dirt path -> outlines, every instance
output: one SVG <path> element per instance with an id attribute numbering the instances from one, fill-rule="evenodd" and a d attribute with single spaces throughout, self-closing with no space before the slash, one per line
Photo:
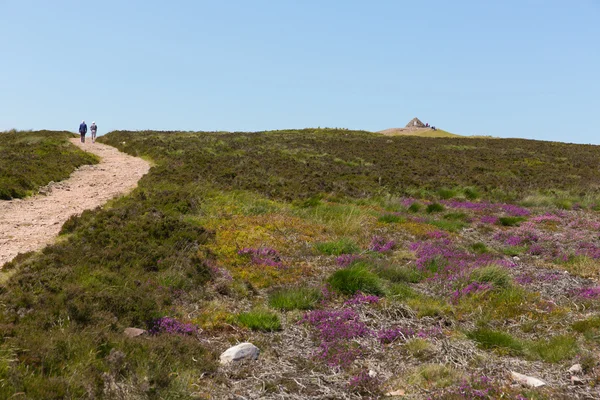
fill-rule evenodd
<path id="1" fill-rule="evenodd" d="M 41 190 L 46 195 L 37 195 L 30 198 L 7 201 L 0 201 L 0 266 L 14 258 L 17 254 L 40 249 L 53 242 L 64 222 L 73 214 L 79 214 L 85 210 L 94 208 L 117 196 L 124 194 L 136 187 L 138 181 L 150 168 L 149 162 L 120 152 L 113 147 L 89 141 L 82 145 L 77 138 L 70 141 L 84 150 L 95 154 L 102 158 L 98 165 L 80 167 L 66 180 L 51 184 Z"/>

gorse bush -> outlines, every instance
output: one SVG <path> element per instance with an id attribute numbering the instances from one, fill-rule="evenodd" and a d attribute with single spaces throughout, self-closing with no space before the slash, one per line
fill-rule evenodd
<path id="1" fill-rule="evenodd" d="M 333 273 L 328 280 L 328 282 L 332 289 L 344 294 L 349 295 L 354 294 L 359 291 L 368 294 L 379 295 L 383 295 L 384 291 L 379 277 L 369 270 L 365 265 L 358 263 L 344 269 L 339 270 Z"/>
<path id="2" fill-rule="evenodd" d="M 0 200 L 8 200 L 14 198 L 22 198 L 35 192 L 38 188 L 47 184 L 52 181 L 60 181 L 67 178 L 77 168 L 83 165 L 99 163 L 98 157 L 82 151 L 67 141 L 74 136 L 68 132 L 41 131 L 25 132 L 12 131 L 4 133 L 0 132 L 0 181 Z"/>
<path id="3" fill-rule="evenodd" d="M 299 288 L 278 289 L 269 295 L 269 305 L 274 308 L 288 311 L 296 309 L 301 310 L 313 309 L 322 298 L 322 292 L 317 288 L 304 288 Z"/>

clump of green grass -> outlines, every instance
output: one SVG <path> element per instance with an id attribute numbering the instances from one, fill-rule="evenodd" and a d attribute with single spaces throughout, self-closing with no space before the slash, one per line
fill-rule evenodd
<path id="1" fill-rule="evenodd" d="M 467 199 L 472 200 L 478 199 L 480 197 L 480 193 L 479 192 L 476 188 L 472 187 L 468 187 L 463 190 L 463 192 L 464 194 Z"/>
<path id="2" fill-rule="evenodd" d="M 336 241 L 324 242 L 315 244 L 315 248 L 321 253 L 327 255 L 333 255 L 338 256 L 344 254 L 352 254 L 357 252 L 361 249 L 351 240 L 347 238 L 342 238 Z"/>
<path id="3" fill-rule="evenodd" d="M 257 309 L 247 312 L 238 314 L 237 319 L 239 324 L 252 330 L 269 332 L 272 331 L 277 331 L 281 329 L 281 323 L 278 315 L 267 310 L 261 309 Z"/>
<path id="4" fill-rule="evenodd" d="M 426 317 L 441 317 L 449 314 L 452 312 L 452 308 L 450 306 L 445 300 L 432 297 L 419 295 L 419 296 L 408 298 L 406 302 L 408 306 L 415 310 L 419 318 Z"/>
<path id="5" fill-rule="evenodd" d="M 414 357 L 420 359 L 424 359 L 429 357 L 433 352 L 433 347 L 430 342 L 424 339 L 420 338 L 414 338 L 409 340 L 404 344 L 404 348 Z"/>
<path id="6" fill-rule="evenodd" d="M 463 221 L 467 219 L 467 214 L 462 212 L 452 212 L 444 215 L 443 218 L 447 220 L 452 220 L 454 221 L 461 220 Z"/>
<path id="7" fill-rule="evenodd" d="M 420 282 L 423 278 L 423 276 L 417 269 L 413 268 L 395 265 L 391 265 L 381 266 L 374 267 L 373 270 L 378 276 L 393 283 L 402 282 L 416 283 Z"/>
<path id="8" fill-rule="evenodd" d="M 429 213 L 434 213 L 441 212 L 445 210 L 445 208 L 442 204 L 436 203 L 430 203 L 426 208 L 426 212 Z"/>
<path id="9" fill-rule="evenodd" d="M 384 292 L 380 278 L 361 263 L 359 263 L 335 272 L 329 277 L 328 282 L 331 288 L 341 293 L 348 295 L 352 295 L 359 291 L 364 293 L 376 295 L 383 295 Z"/>
<path id="10" fill-rule="evenodd" d="M 525 349 L 524 343 L 505 332 L 494 330 L 487 328 L 479 328 L 467 333 L 467 337 L 477 342 L 480 347 L 484 349 L 498 349 L 513 355 L 522 355 Z"/>
<path id="11" fill-rule="evenodd" d="M 501 217 L 498 219 L 498 223 L 503 226 L 519 226 L 522 222 L 526 220 L 526 218 L 524 217 L 504 216 L 506 217 Z"/>
<path id="12" fill-rule="evenodd" d="M 457 232 L 466 227 L 467 225 L 465 222 L 453 220 L 434 220 L 429 222 L 429 224 L 430 224 L 448 232 Z"/>
<path id="13" fill-rule="evenodd" d="M 572 324 L 572 329 L 580 333 L 586 333 L 592 331 L 600 329 L 600 316 L 593 316 L 586 319 L 577 321 Z"/>
<path id="14" fill-rule="evenodd" d="M 512 279 L 510 275 L 506 269 L 500 266 L 491 264 L 487 266 L 476 269 L 471 272 L 470 279 L 473 282 L 488 283 L 492 284 L 494 288 L 506 289 L 512 286 Z"/>
<path id="15" fill-rule="evenodd" d="M 472 244 L 470 247 L 472 251 L 478 254 L 482 254 L 490 252 L 489 251 L 488 247 L 483 243 L 482 242 L 479 242 Z"/>
<path id="16" fill-rule="evenodd" d="M 419 297 L 418 293 L 413 290 L 409 285 L 403 282 L 399 282 L 394 284 L 389 287 L 388 292 L 389 296 L 395 300 L 402 301 L 409 299 Z"/>
<path id="17" fill-rule="evenodd" d="M 398 215 L 389 213 L 391 214 L 385 214 L 379 217 L 378 220 L 379 222 L 388 223 L 400 223 L 405 221 L 405 218 L 402 217 Z"/>
<path id="18" fill-rule="evenodd" d="M 269 303 L 271 307 L 282 310 L 288 311 L 296 309 L 301 310 L 306 310 L 314 308 L 321 299 L 322 295 L 321 291 L 317 288 L 310 288 L 301 287 L 295 288 L 280 289 L 273 292 L 269 297 Z"/>
<path id="19" fill-rule="evenodd" d="M 459 371 L 441 364 L 426 364 L 419 367 L 408 379 L 409 384 L 427 388 L 444 388 L 456 384 L 461 380 L 462 376 Z"/>
<path id="20" fill-rule="evenodd" d="M 446 188 L 442 188 L 437 190 L 437 196 L 441 199 L 445 200 L 450 199 L 456 196 L 457 194 L 458 193 L 454 190 Z"/>
<path id="21" fill-rule="evenodd" d="M 572 358 L 577 353 L 578 349 L 577 343 L 575 337 L 568 335 L 559 335 L 547 340 L 543 339 L 530 344 L 529 349 L 532 354 L 546 362 L 555 363 Z"/>
<path id="22" fill-rule="evenodd" d="M 422 208 L 422 206 L 420 203 L 414 202 L 408 208 L 408 212 L 414 213 L 418 213 Z"/>
<path id="23" fill-rule="evenodd" d="M 527 246 L 508 246 L 501 249 L 500 250 L 502 253 L 508 256 L 518 256 L 524 254 L 527 250 Z"/>

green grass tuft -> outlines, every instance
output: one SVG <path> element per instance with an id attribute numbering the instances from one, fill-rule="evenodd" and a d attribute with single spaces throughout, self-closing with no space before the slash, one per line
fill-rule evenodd
<path id="1" fill-rule="evenodd" d="M 301 310 L 306 310 L 314 308 L 322 298 L 322 292 L 317 288 L 305 288 L 301 287 L 299 288 L 294 288 L 280 289 L 272 293 L 269 297 L 269 303 L 271 307 L 282 310 L 288 311 L 296 309 Z"/>
<path id="2" fill-rule="evenodd" d="M 503 226 L 519 226 L 522 222 L 526 220 L 526 218 L 522 217 L 512 217 L 508 216 L 506 217 L 500 217 L 498 220 L 499 224 Z"/>
<path id="3" fill-rule="evenodd" d="M 354 242 L 347 238 L 343 238 L 336 241 L 319 243 L 315 244 L 315 248 L 321 253 L 327 255 L 333 255 L 338 256 L 344 254 L 350 254 L 357 253 L 360 249 Z"/>
<path id="4" fill-rule="evenodd" d="M 381 216 L 378 219 L 379 222 L 388 223 L 400 223 L 405 221 L 405 218 L 402 217 L 398 215 L 392 214 L 385 214 Z"/>
<path id="5" fill-rule="evenodd" d="M 485 244 L 481 242 L 479 242 L 472 244 L 470 247 L 472 251 L 478 254 L 482 254 L 490 252 L 489 251 L 489 250 Z"/>
<path id="6" fill-rule="evenodd" d="M 384 294 L 384 292 L 380 278 L 363 265 L 361 264 L 356 264 L 347 268 L 336 271 L 329 277 L 328 282 L 332 289 L 347 295 L 352 295 L 359 291 L 368 294 L 378 295 L 380 296 Z"/>
<path id="7" fill-rule="evenodd" d="M 500 266 L 492 264 L 481 268 L 476 269 L 471 273 L 470 278 L 470 282 L 491 283 L 495 288 L 506 289 L 512 286 L 512 279 L 508 271 L 504 268 Z"/>
<path id="8" fill-rule="evenodd" d="M 272 331 L 277 331 L 281 329 L 281 323 L 278 315 L 267 310 L 260 309 L 256 309 L 249 312 L 238 314 L 237 319 L 239 324 L 252 330 L 269 332 Z"/>
<path id="9" fill-rule="evenodd" d="M 525 347 L 523 343 L 507 333 L 486 328 L 480 328 L 467 333 L 467 337 L 477 342 L 480 347 L 484 349 L 499 349 L 513 355 L 522 355 L 525 349 Z"/>
<path id="10" fill-rule="evenodd" d="M 429 213 L 434 213 L 441 212 L 445 210 L 445 207 L 442 205 L 438 203 L 430 203 L 426 208 L 426 212 Z"/>
<path id="11" fill-rule="evenodd" d="M 552 363 L 557 363 L 571 358 L 577 353 L 578 349 L 576 338 L 569 335 L 559 335 L 548 340 L 542 339 L 530 344 L 529 349 L 534 356 L 538 357 L 544 361 Z"/>

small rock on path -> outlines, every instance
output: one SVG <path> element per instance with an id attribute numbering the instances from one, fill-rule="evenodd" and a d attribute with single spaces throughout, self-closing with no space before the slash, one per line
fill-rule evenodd
<path id="1" fill-rule="evenodd" d="M 0 267 L 14 258 L 17 254 L 41 249 L 52 242 L 59 232 L 64 222 L 71 216 L 102 205 L 114 197 L 125 194 L 136 187 L 138 180 L 149 171 L 150 165 L 144 160 L 119 152 L 116 148 L 98 143 L 87 142 L 83 145 L 78 138 L 70 141 L 83 150 L 95 154 L 101 158 L 101 163 L 92 166 L 86 165 L 73 172 L 69 178 L 63 181 L 50 184 L 40 190 L 41 194 L 28 198 L 9 201 L 0 201 Z"/>

